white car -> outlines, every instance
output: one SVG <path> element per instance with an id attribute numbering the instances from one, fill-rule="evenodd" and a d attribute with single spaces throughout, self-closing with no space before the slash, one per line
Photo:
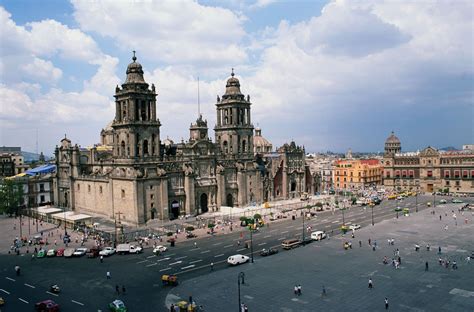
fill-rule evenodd
<path id="1" fill-rule="evenodd" d="M 163 252 L 167 251 L 167 247 L 160 245 L 159 245 L 153 249 L 153 253 L 158 254 L 162 252 Z"/>
<path id="2" fill-rule="evenodd" d="M 76 257 L 80 257 L 86 254 L 87 252 L 87 248 L 81 248 L 83 247 L 79 248 L 78 248 L 74 251 L 73 256 Z"/>
<path id="3" fill-rule="evenodd" d="M 112 247 L 106 247 L 98 253 L 100 254 L 98 255 L 103 256 L 109 256 L 114 254 L 116 250 Z"/>
<path id="4" fill-rule="evenodd" d="M 354 225 L 350 225 L 349 228 L 351 230 L 358 230 L 362 227 L 358 224 L 352 224 Z"/>
<path id="5" fill-rule="evenodd" d="M 137 246 L 131 245 L 130 248 L 130 253 L 135 254 L 137 254 L 143 252 L 143 248 L 139 246 Z"/>
<path id="6" fill-rule="evenodd" d="M 311 239 L 316 240 L 318 241 L 323 239 L 327 237 L 326 233 L 322 231 L 316 231 L 311 233 Z"/>
<path id="7" fill-rule="evenodd" d="M 238 254 L 231 256 L 227 259 L 227 263 L 231 265 L 236 265 L 248 262 L 249 261 L 249 257 L 244 255 Z"/>

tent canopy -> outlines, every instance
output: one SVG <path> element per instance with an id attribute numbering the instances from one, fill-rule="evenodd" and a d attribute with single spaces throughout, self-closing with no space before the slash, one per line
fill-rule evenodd
<path id="1" fill-rule="evenodd" d="M 25 173 L 29 175 L 33 175 L 42 174 L 51 173 L 56 171 L 56 165 L 52 165 L 48 164 L 49 165 L 43 165 L 26 171 Z"/>

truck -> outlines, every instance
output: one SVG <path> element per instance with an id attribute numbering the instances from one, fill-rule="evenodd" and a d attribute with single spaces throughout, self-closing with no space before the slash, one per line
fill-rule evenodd
<path id="1" fill-rule="evenodd" d="M 142 247 L 129 244 L 118 244 L 116 250 L 118 254 L 126 254 L 130 253 L 134 254 L 142 252 Z"/>

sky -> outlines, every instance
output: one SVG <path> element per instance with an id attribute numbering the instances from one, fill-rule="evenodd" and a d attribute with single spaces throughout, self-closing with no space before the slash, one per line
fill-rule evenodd
<path id="1" fill-rule="evenodd" d="M 201 113 L 212 131 L 215 124 L 216 95 L 222 96 L 232 67 L 240 81 L 242 93 L 251 96 L 253 125 L 262 128 L 262 134 L 277 147 L 292 140 L 305 147 L 307 152 L 342 151 L 383 151 L 385 140 L 393 130 L 400 139 L 403 151 L 415 151 L 429 146 L 442 147 L 474 143 L 474 43 L 474 3 L 470 1 L 393 1 L 375 0 L 353 1 L 266 0 L 192 1 L 171 0 L 97 1 L 78 0 L 66 1 L 0 0 L 0 146 L 21 146 L 23 150 L 51 155 L 65 134 L 75 145 L 90 146 L 100 142 L 100 130 L 113 120 L 115 112 L 114 96 L 115 86 L 123 83 L 134 50 L 145 72 L 145 81 L 157 87 L 157 114 L 162 124 L 161 139 L 170 138 L 176 142 L 189 139 L 189 126 L 198 116 L 198 76 Z"/>

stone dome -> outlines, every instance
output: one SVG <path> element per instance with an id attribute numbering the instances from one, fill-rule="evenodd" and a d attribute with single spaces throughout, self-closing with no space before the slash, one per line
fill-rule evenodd
<path id="1" fill-rule="evenodd" d="M 144 72 L 143 71 L 142 66 L 140 63 L 136 62 L 137 59 L 135 55 L 135 51 L 134 50 L 134 55 L 132 58 L 132 63 L 129 64 L 126 71 L 127 77 L 125 83 L 125 84 L 132 83 L 146 83 L 143 76 Z"/>
<path id="2" fill-rule="evenodd" d="M 225 98 L 226 98 L 226 96 L 238 95 L 243 96 L 240 90 L 240 83 L 238 79 L 234 77 L 235 75 L 232 68 L 231 78 L 228 79 L 226 85 L 226 91 L 224 96 L 222 97 Z"/>
<path id="3" fill-rule="evenodd" d="M 261 130 L 258 126 L 256 129 L 255 127 L 255 134 L 253 137 L 254 153 L 268 153 L 272 152 L 272 143 L 262 136 L 261 135 Z"/>
<path id="4" fill-rule="evenodd" d="M 400 144 L 400 141 L 398 137 L 396 136 L 395 135 L 393 131 L 392 131 L 390 136 L 387 138 L 385 143 L 398 144 Z"/>

